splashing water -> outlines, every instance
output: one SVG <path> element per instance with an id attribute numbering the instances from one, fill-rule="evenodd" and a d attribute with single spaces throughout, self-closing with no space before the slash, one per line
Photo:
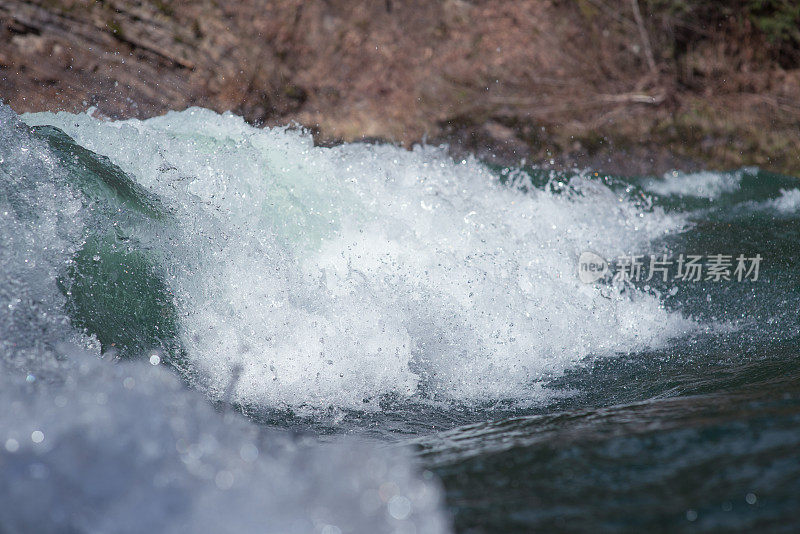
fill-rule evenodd
<path id="1" fill-rule="evenodd" d="M 611 257 L 640 250 L 687 225 L 684 217 L 667 213 L 589 176 L 575 176 L 568 183 L 525 192 L 505 184 L 478 161 L 451 162 L 440 149 L 418 147 L 411 152 L 390 146 L 348 145 L 332 148 L 315 148 L 308 134 L 285 129 L 262 130 L 249 127 L 238 117 L 194 109 L 144 121 L 102 122 L 86 115 L 38 114 L 25 116 L 26 123 L 56 125 L 86 148 L 106 157 L 167 206 L 173 220 L 162 227 L 139 228 L 138 239 L 157 252 L 164 280 L 177 305 L 178 335 L 195 385 L 219 397 L 236 369 L 242 369 L 234 394 L 237 403 L 312 409 L 333 406 L 364 410 L 375 409 L 385 395 L 417 401 L 438 400 L 472 403 L 509 399 L 526 405 L 548 397 L 539 384 L 586 357 L 655 348 L 695 327 L 679 313 L 666 311 L 658 297 L 641 291 L 611 292 L 580 284 L 574 275 L 577 256 L 586 249 Z"/>
<path id="2" fill-rule="evenodd" d="M 135 242 L 126 232 L 145 222 L 158 229 L 160 216 L 145 191 L 127 183 L 103 159 L 86 159 L 78 149 L 65 162 L 42 137 L 61 139 L 50 129 L 32 133 L 5 108 L 0 108 L 0 212 L 3 222 L 0 235 L 0 402 L 5 407 L 0 413 L 0 510 L 3 532 L 297 532 L 449 532 L 448 519 L 442 509 L 440 488 L 429 473 L 422 475 L 405 450 L 382 450 L 371 444 L 347 440 L 322 445 L 311 439 L 296 439 L 285 432 L 257 427 L 232 412 L 220 414 L 165 367 L 139 361 L 113 364 L 100 359 L 100 345 L 109 333 L 80 334 L 65 313 L 78 313 L 85 304 L 73 291 L 94 291 L 101 317 L 105 311 L 101 288 L 121 298 L 129 314 L 146 323 L 149 309 L 124 300 L 129 291 L 159 291 L 163 287 L 132 267 L 131 257 L 144 261 L 148 256 L 124 251 Z M 75 265 L 121 261 L 112 281 L 104 269 Z M 112 214 L 116 250 L 102 233 Z M 91 242 L 104 244 L 86 258 L 81 254 Z M 111 326 L 93 322 L 92 327 L 131 327 L 131 322 L 123 320 Z M 142 286 L 125 284 L 122 276 L 139 276 Z M 103 288 L 83 277 L 98 276 L 110 284 Z M 97 183 L 95 171 L 103 173 L 106 180 Z"/>
<path id="3" fill-rule="evenodd" d="M 713 531 L 796 525 L 800 405 L 799 224 L 797 180 L 753 169 L 635 178 L 490 167 L 472 159 L 453 162 L 441 148 L 353 144 L 321 149 L 301 130 L 252 128 L 235 116 L 194 109 L 144 121 L 107 122 L 80 115 L 42 113 L 19 118 L 0 105 L 0 403 L 0 512 L 5 530 L 47 532 L 79 531 L 449 532 L 438 476 L 457 530 L 497 532 L 601 528 L 638 532 L 649 527 Z M 578 281 L 577 262 L 584 253 L 618 268 L 620 256 L 761 256 L 758 280 L 662 279 Z M 366 442 L 366 436 L 406 441 L 398 447 Z M 317 437 L 293 435 L 308 429 Z"/>

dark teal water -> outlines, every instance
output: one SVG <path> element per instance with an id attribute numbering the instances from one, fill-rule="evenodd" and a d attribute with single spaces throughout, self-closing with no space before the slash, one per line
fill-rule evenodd
<path id="1" fill-rule="evenodd" d="M 752 532 L 760 528 L 770 532 L 795 532 L 800 526 L 800 250 L 800 219 L 797 212 L 780 213 L 757 206 L 798 185 L 797 180 L 760 171 L 745 172 L 740 187 L 711 201 L 692 197 L 651 195 L 655 203 L 669 210 L 689 213 L 694 227 L 667 240 L 672 254 L 762 255 L 762 270 L 757 282 L 683 282 L 669 295 L 668 284 L 648 283 L 663 292 L 666 305 L 707 321 L 720 321 L 738 325 L 733 331 L 702 334 L 675 341 L 668 349 L 650 353 L 622 354 L 610 359 L 590 360 L 551 382 L 551 386 L 575 393 L 534 413 L 493 419 L 416 440 L 422 459 L 442 477 L 459 532 L 618 531 Z M 617 187 L 639 188 L 642 179 L 608 178 Z"/>

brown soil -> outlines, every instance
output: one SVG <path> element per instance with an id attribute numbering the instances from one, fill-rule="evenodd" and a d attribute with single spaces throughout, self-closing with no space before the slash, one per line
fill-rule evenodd
<path id="1" fill-rule="evenodd" d="M 368 1 L 230 0 L 223 2 L 40 0 L 29 2 L 0 0 L 0 97 L 17 111 L 83 110 L 92 105 L 105 117 L 146 117 L 195 105 L 240 114 L 255 124 L 302 123 L 323 143 L 375 138 L 409 145 L 423 140 L 450 143 L 454 153 L 471 152 L 504 164 L 526 161 L 543 164 L 590 166 L 614 172 L 651 173 L 673 168 L 759 166 L 800 176 L 800 66 L 744 20 L 724 19 L 709 27 L 696 27 L 644 2 L 598 0 Z M 642 7 L 638 19 L 633 5 Z"/>

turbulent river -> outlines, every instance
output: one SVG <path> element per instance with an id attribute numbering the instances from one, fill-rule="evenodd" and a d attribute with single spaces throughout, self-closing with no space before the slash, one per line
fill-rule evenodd
<path id="1" fill-rule="evenodd" d="M 316 148 L 309 134 L 291 128 L 256 129 L 234 116 L 196 108 L 148 120 L 109 121 L 63 113 L 17 114 L 0 106 L 0 533 L 43 532 L 519 532 L 565 530 L 797 531 L 800 521 L 800 181 L 755 169 L 625 178 L 591 172 L 493 167 L 472 158 L 453 162 L 444 148 L 356 144 Z"/>

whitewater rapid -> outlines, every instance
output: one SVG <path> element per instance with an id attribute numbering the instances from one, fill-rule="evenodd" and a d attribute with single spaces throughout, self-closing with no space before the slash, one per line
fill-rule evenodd
<path id="1" fill-rule="evenodd" d="M 147 120 L 104 121 L 85 114 L 43 113 L 23 116 L 28 125 L 56 125 L 86 148 L 107 157 L 163 202 L 176 221 L 168 231 L 153 229 L 147 243 L 163 256 L 162 274 L 178 309 L 179 333 L 196 387 L 219 399 L 233 382 L 232 399 L 239 404 L 309 410 L 332 407 L 374 411 L 383 397 L 468 404 L 506 400 L 529 405 L 548 396 L 539 384 L 587 358 L 657 348 L 695 328 L 693 321 L 666 310 L 657 295 L 642 291 L 580 284 L 576 274 L 578 256 L 588 250 L 610 258 L 653 249 L 653 243 L 686 227 L 685 217 L 650 206 L 645 196 L 613 189 L 601 179 L 584 173 L 534 189 L 523 172 L 491 170 L 474 159 L 453 162 L 441 148 L 354 144 L 330 148 L 314 147 L 310 134 L 289 128 L 259 129 L 230 114 L 193 109 Z"/>
<path id="2" fill-rule="evenodd" d="M 220 532 L 318 533 L 367 532 L 444 534 L 451 531 L 439 484 L 430 472 L 422 472 L 405 449 L 392 449 L 349 438 L 321 445 L 316 439 L 254 425 L 230 409 L 217 410 L 201 393 L 189 389 L 175 372 L 151 356 L 134 361 L 113 361 L 113 349 L 103 354 L 95 335 L 77 329 L 65 312 L 70 290 L 63 291 L 63 277 L 89 234 L 100 222 L 98 202 L 82 197 L 73 174 L 43 141 L 32 134 L 8 109 L 0 106 L 0 369 L 0 520 L 3 532 L 63 533 Z"/>

